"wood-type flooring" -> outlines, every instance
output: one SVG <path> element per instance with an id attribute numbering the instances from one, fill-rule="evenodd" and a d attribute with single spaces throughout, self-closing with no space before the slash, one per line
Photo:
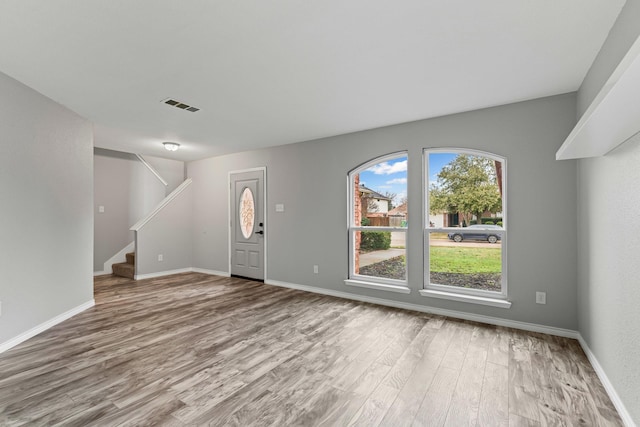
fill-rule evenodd
<path id="1" fill-rule="evenodd" d="M 0 355 L 0 425 L 139 426 L 235 425 L 240 426 L 541 426 L 552 425 L 619 426 L 623 424 L 577 341 L 567 339 L 335 298 L 233 278 L 189 273 L 139 281 L 107 275 L 95 279 L 95 306 Z"/>

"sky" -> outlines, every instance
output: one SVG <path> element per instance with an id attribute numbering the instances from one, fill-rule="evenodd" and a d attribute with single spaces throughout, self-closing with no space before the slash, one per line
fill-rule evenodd
<path id="1" fill-rule="evenodd" d="M 429 186 L 437 181 L 437 174 L 441 171 L 442 167 L 449 163 L 457 157 L 457 153 L 436 152 L 434 153 L 429 153 L 429 163 L 428 167 L 429 179 Z"/>
<path id="2" fill-rule="evenodd" d="M 398 206 L 401 202 L 402 198 L 406 197 L 407 193 L 407 156 L 397 158 L 379 163 L 365 170 L 360 173 L 360 184 L 365 186 L 381 194 L 390 193 L 395 193 L 396 197 L 393 200 L 393 205 Z"/>
<path id="3" fill-rule="evenodd" d="M 388 161 L 382 162 L 370 167 L 360 173 L 360 183 L 373 190 L 384 195 L 386 192 L 398 194 L 393 201 L 394 206 L 398 206 L 403 198 L 407 196 L 407 157 L 403 156 Z M 458 155 L 454 153 L 429 153 L 429 182 L 435 182 L 438 174 L 443 166 L 447 164 Z"/>

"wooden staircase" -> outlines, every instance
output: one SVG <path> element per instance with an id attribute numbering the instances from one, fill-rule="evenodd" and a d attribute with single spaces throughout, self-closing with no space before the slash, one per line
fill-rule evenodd
<path id="1" fill-rule="evenodd" d="M 112 265 L 112 273 L 115 275 L 132 279 L 136 278 L 135 277 L 135 253 L 131 252 L 126 254 L 126 262 L 122 263 L 117 263 Z"/>

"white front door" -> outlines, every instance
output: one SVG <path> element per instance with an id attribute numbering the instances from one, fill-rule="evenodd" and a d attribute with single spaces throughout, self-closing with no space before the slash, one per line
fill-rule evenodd
<path id="1" fill-rule="evenodd" d="M 230 189 L 231 263 L 231 275 L 238 276 L 264 281 L 264 234 L 265 230 L 264 217 L 264 170 L 252 170 L 254 171 L 230 173 Z"/>

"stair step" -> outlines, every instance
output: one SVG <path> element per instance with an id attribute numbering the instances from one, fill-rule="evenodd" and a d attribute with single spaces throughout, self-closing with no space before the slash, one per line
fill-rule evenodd
<path id="1" fill-rule="evenodd" d="M 118 276 L 125 277 L 132 279 L 136 278 L 135 277 L 135 266 L 132 264 L 124 262 L 126 263 L 117 263 L 112 265 L 112 270 L 113 274 Z"/>
<path id="2" fill-rule="evenodd" d="M 126 262 L 129 264 L 135 265 L 135 252 L 131 252 L 126 254 Z"/>

